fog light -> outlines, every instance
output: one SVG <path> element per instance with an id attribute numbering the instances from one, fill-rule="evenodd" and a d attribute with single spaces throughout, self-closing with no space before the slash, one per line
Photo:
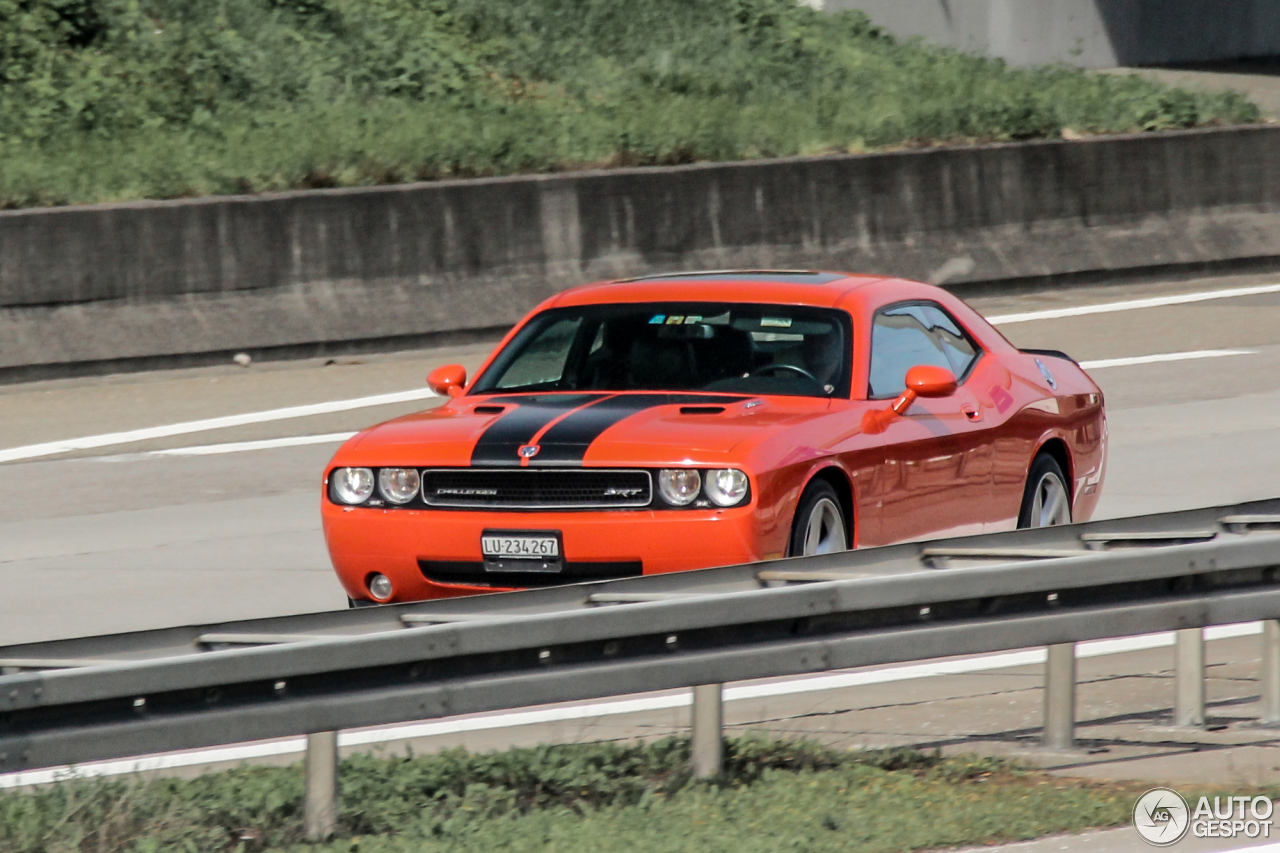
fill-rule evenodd
<path id="1" fill-rule="evenodd" d="M 675 506 L 685 506 L 691 503 L 697 498 L 701 488 L 701 477 L 698 471 L 694 469 L 661 469 L 658 478 L 659 492 L 664 501 Z"/>
<path id="2" fill-rule="evenodd" d="M 333 471 L 330 480 L 330 491 L 332 499 L 339 504 L 355 505 L 363 503 L 372 495 L 374 487 L 374 476 L 372 470 L 368 468 L 338 468 Z"/>
<path id="3" fill-rule="evenodd" d="M 369 578 L 367 582 L 367 586 L 372 596 L 379 601 L 385 601 L 390 599 L 393 593 L 393 587 L 389 578 L 380 573 L 374 573 Z"/>
<path id="4" fill-rule="evenodd" d="M 721 469 L 708 472 L 705 489 L 708 498 L 717 505 L 723 507 L 730 507 L 742 502 L 748 491 L 748 479 L 744 472 L 734 469 Z"/>

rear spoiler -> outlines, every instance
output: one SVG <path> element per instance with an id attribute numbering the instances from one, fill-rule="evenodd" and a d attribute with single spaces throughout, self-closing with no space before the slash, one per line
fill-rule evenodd
<path id="1" fill-rule="evenodd" d="M 1073 358 L 1062 351 L 1046 349 L 1022 349 L 1019 351 L 1025 354 L 1058 358 L 1068 361 L 1078 366 L 1078 362 Z"/>

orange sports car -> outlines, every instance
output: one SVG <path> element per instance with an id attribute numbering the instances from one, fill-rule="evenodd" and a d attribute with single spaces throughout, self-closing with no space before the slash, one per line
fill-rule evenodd
<path id="1" fill-rule="evenodd" d="M 322 502 L 325 536 L 336 572 L 353 605 L 417 600 L 710 567 L 925 538 L 1087 520 L 1099 499 L 1105 461 L 1106 425 L 1101 390 L 1073 360 L 1058 351 L 1019 351 L 969 306 L 940 288 L 901 279 L 825 272 L 740 271 L 681 273 L 581 286 L 546 300 L 510 332 L 469 383 L 461 366 L 440 367 L 427 380 L 445 404 L 364 430 L 341 447 L 326 470 Z"/>

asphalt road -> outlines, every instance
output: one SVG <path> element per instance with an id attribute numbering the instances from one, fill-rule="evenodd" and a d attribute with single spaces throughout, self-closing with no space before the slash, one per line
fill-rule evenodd
<path id="1" fill-rule="evenodd" d="M 328 564 L 318 522 L 319 476 L 338 441 L 295 444 L 305 437 L 349 432 L 386 418 L 434 404 L 430 398 L 307 414 L 288 412 L 212 429 L 201 420 L 417 390 L 430 368 L 456 360 L 474 369 L 488 347 L 472 346 L 327 360 L 256 364 L 0 386 L 0 460 L 0 484 L 0 590 L 0 645 L 88 634 L 346 607 Z M 1112 517 L 1277 496 L 1280 454 L 1280 291 L 1079 315 L 1080 307 L 1280 284 L 1280 275 L 1092 287 L 970 300 L 988 317 L 1059 310 L 1074 315 L 1008 323 L 1000 327 L 1019 346 L 1062 349 L 1084 362 L 1105 362 L 1091 371 L 1108 396 L 1111 458 L 1098 515 Z M 1006 750 L 1033 738 L 1038 719 L 1038 666 L 729 704 L 729 723 L 740 727 L 821 733 L 847 744 L 931 743 L 968 749 L 996 743 Z M 1256 641 L 1240 638 L 1212 643 L 1223 674 L 1211 697 L 1231 736 L 1197 734 L 1181 747 L 1180 736 L 1143 735 L 1168 705 L 1169 653 L 1150 651 L 1110 655 L 1096 664 L 1097 701 L 1082 687 L 1082 719 L 1090 719 L 1103 746 L 1097 760 L 1068 756 L 1055 764 L 1062 772 L 1185 778 L 1176 756 L 1216 750 L 1222 771 L 1254 785 L 1280 770 L 1280 741 L 1241 729 L 1256 689 L 1251 668 Z M 659 733 L 683 727 L 687 708 L 483 730 L 483 734 L 427 740 L 492 748 L 512 743 Z M 112 434 L 86 449 L 60 450 L 54 443 Z M 1134 358 L 1200 352 L 1177 361 L 1131 363 Z"/>
<path id="2" fill-rule="evenodd" d="M 0 480 L 9 498 L 0 504 L 0 644 L 192 622 L 225 620 L 342 607 L 346 601 L 330 572 L 319 527 L 317 482 L 336 442 L 201 455 L 162 455 L 156 451 L 341 433 L 436 403 L 423 399 L 132 441 L 0 464 Z M 1093 369 L 1107 396 L 1112 439 L 1110 463 L 1099 515 L 1118 516 L 1274 496 L 1280 451 L 1274 438 L 1280 412 L 1280 292 L 1008 324 L 1000 327 L 1017 345 L 1063 349 L 1083 362 L 1205 350 L 1246 349 L 1248 354 Z M 435 365 L 457 361 L 473 368 L 485 357 L 486 345 L 331 360 L 266 363 L 0 386 L 0 459 L 5 449 L 424 388 L 423 377 Z M 1273 278 L 1254 277 L 1080 289 L 972 300 L 985 315 L 997 316 L 1274 283 Z"/>

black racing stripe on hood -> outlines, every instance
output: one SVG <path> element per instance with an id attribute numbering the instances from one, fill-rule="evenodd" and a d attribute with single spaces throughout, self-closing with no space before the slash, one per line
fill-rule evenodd
<path id="1" fill-rule="evenodd" d="M 581 465 L 588 448 L 604 431 L 628 417 L 650 408 L 672 404 L 689 405 L 712 403 L 732 403 L 750 398 L 741 396 L 668 393 L 620 394 L 584 407 L 555 424 L 538 440 L 542 450 L 530 462 L 530 466 L 552 466 Z"/>
<path id="2" fill-rule="evenodd" d="M 490 402 L 518 404 L 511 411 L 501 416 L 481 435 L 473 449 L 470 464 L 474 466 L 511 466 L 519 463 L 518 448 L 530 443 L 533 437 L 549 423 L 569 411 L 605 398 L 603 394 L 569 394 L 565 395 L 519 396 L 496 398 Z"/>

